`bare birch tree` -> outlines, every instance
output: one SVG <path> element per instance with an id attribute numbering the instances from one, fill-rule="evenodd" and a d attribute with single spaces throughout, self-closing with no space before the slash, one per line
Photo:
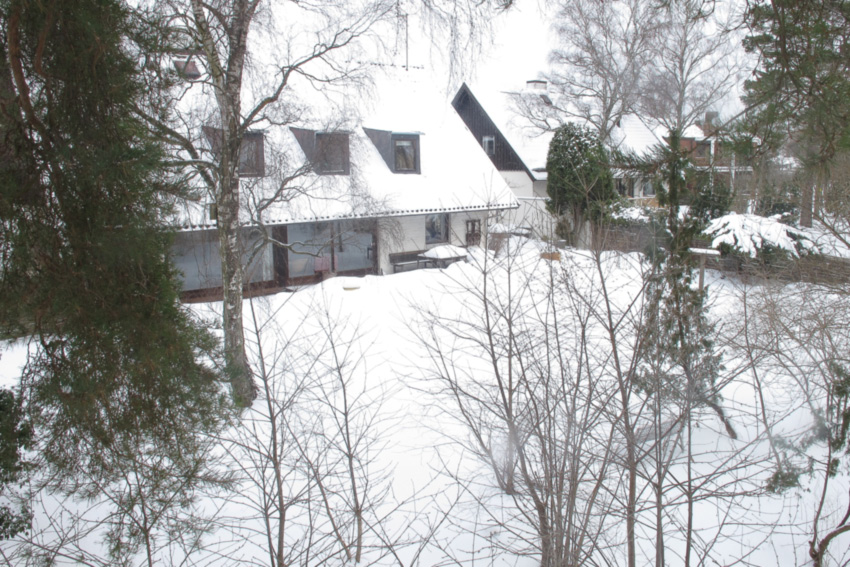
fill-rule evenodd
<path id="1" fill-rule="evenodd" d="M 730 94 L 737 81 L 738 64 L 736 60 L 737 41 L 731 31 L 735 28 L 735 13 L 733 4 L 712 0 L 672 0 L 657 12 L 663 22 L 651 48 L 651 65 L 647 70 L 639 108 L 644 115 L 668 130 L 681 131 L 694 124 Z"/>
<path id="2" fill-rule="evenodd" d="M 246 164 L 256 169 L 249 176 L 263 176 L 264 144 L 245 142 L 248 136 L 262 136 L 261 129 L 290 123 L 301 107 L 292 101 L 292 83 L 299 82 L 318 88 L 352 78 L 359 70 L 354 53 L 359 43 L 388 12 L 391 3 L 378 0 L 308 4 L 290 2 L 275 6 L 256 0 L 216 0 L 212 2 L 174 0 L 162 3 L 161 25 L 176 45 L 169 55 L 177 58 L 181 75 L 187 77 L 188 64 L 192 65 L 195 92 L 200 86 L 209 96 L 210 107 L 186 108 L 173 120 L 148 113 L 149 121 L 175 145 L 185 164 L 193 167 L 204 191 L 215 205 L 224 300 L 223 323 L 226 364 L 236 402 L 249 406 L 255 395 L 252 372 L 245 354 L 242 305 L 243 290 L 246 280 L 243 263 L 245 248 L 240 231 L 247 217 L 251 219 L 241 187 L 253 181 L 240 174 Z M 252 182 L 275 185 L 268 195 L 281 195 L 306 165 L 289 163 L 290 170 L 276 172 L 276 179 Z M 190 85 L 180 83 L 172 97 L 184 98 L 183 107 L 191 105 Z"/>
<path id="3" fill-rule="evenodd" d="M 661 32 L 659 9 L 654 3 L 640 0 L 622 0 L 611 2 L 577 0 L 561 2 L 555 25 L 557 30 L 559 45 L 550 55 L 552 70 L 546 76 L 550 85 L 549 101 L 542 99 L 538 96 L 518 95 L 513 98 L 518 112 L 539 129 L 551 131 L 567 120 L 578 119 L 594 127 L 603 143 L 607 142 L 613 130 L 624 116 L 634 111 L 645 83 L 645 71 L 650 61 L 650 49 L 655 36 Z"/>

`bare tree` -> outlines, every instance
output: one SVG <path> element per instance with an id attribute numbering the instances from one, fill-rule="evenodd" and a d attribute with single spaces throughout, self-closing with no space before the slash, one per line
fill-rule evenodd
<path id="1" fill-rule="evenodd" d="M 616 451 L 622 434 L 618 395 L 618 383 L 597 364 L 609 356 L 604 335 L 600 337 L 596 312 L 587 298 L 570 292 L 569 275 L 553 266 L 551 272 L 528 270 L 528 257 L 509 249 L 516 241 L 507 243 L 502 257 L 481 257 L 480 271 L 474 271 L 472 279 L 453 282 L 461 288 L 466 309 L 450 319 L 430 311 L 423 316 L 430 323 L 422 334 L 444 394 L 452 404 L 445 412 L 468 431 L 461 444 L 488 469 L 492 482 L 461 480 L 485 514 L 483 520 L 494 533 L 505 532 L 506 538 L 489 538 L 495 553 L 536 554 L 544 566 L 588 564 L 606 559 L 614 563 L 606 518 L 619 516 L 612 494 L 617 483 Z"/>
<path id="2" fill-rule="evenodd" d="M 339 306 L 319 289 L 303 291 L 316 301 L 301 314 L 298 324 L 292 324 L 293 306 L 285 302 L 272 309 L 264 299 L 251 299 L 250 306 L 253 325 L 249 348 L 256 349 L 261 388 L 258 400 L 223 441 L 231 468 L 236 472 L 238 489 L 223 505 L 223 510 L 238 510 L 238 516 L 222 515 L 221 529 L 233 534 L 234 549 L 228 540 L 217 552 L 232 560 L 256 560 L 272 566 L 324 564 L 328 562 L 406 564 L 400 557 L 417 557 L 429 540 L 427 525 L 422 535 L 414 525 L 418 517 L 390 494 L 390 471 L 383 468 L 381 454 L 392 435 L 395 418 L 381 404 L 389 393 L 387 384 L 372 384 L 368 379 L 366 358 L 370 345 L 369 333 L 357 322 L 341 317 Z M 281 317 L 285 310 L 291 317 Z"/>
<path id="3" fill-rule="evenodd" d="M 738 64 L 736 60 L 737 41 L 732 33 L 735 15 L 733 4 L 711 0 L 672 0 L 657 12 L 663 23 L 651 49 L 651 66 L 647 70 L 639 108 L 644 115 L 667 129 L 680 132 L 699 121 L 705 114 L 729 95 L 737 81 Z"/>
<path id="4" fill-rule="evenodd" d="M 623 116 L 634 111 L 640 95 L 645 86 L 645 70 L 648 66 L 652 42 L 660 30 L 659 10 L 654 3 L 637 0 L 624 0 L 605 2 L 579 0 L 561 2 L 555 25 L 558 33 L 559 46 L 549 55 L 553 70 L 545 76 L 550 84 L 548 100 L 536 95 L 517 95 L 513 98 L 518 112 L 538 128 L 551 131 L 568 119 L 578 119 L 594 127 L 603 143 L 607 142 L 612 132 Z"/>
<path id="5" fill-rule="evenodd" d="M 791 429 L 783 423 L 774 424 L 771 434 L 775 466 L 769 485 L 774 492 L 781 492 L 805 485 L 812 496 L 806 503 L 808 554 L 814 565 L 820 567 L 832 560 L 842 564 L 847 561 L 847 536 L 850 532 L 850 499 L 838 477 L 846 472 L 848 420 L 850 403 L 849 375 L 850 361 L 847 356 L 849 322 L 845 294 L 809 285 L 802 289 L 768 286 L 749 298 L 748 336 L 752 339 L 745 345 L 753 358 L 755 370 L 769 373 L 772 389 L 787 388 L 794 403 L 786 412 L 789 416 L 807 414 L 807 427 Z"/>
<path id="6" fill-rule="evenodd" d="M 191 166 L 216 210 L 224 301 L 223 323 L 226 363 L 236 402 L 249 406 L 255 395 L 251 370 L 245 354 L 242 306 L 242 297 L 245 280 L 241 229 L 246 217 L 256 217 L 258 212 L 244 211 L 249 201 L 243 194 L 243 185 L 264 185 L 266 204 L 271 196 L 279 197 L 306 171 L 304 163 L 286 163 L 288 169 L 276 172 L 275 179 L 264 179 L 264 141 L 260 129 L 290 123 L 303 108 L 292 99 L 293 82 L 320 86 L 355 78 L 361 65 L 354 63 L 353 51 L 375 24 L 388 14 L 392 3 L 379 0 L 306 4 L 293 2 L 278 6 L 266 5 L 258 0 L 217 0 L 213 2 L 175 0 L 163 3 L 159 12 L 163 28 L 176 45 L 169 54 L 181 75 L 195 82 L 178 84 L 172 96 L 181 100 L 182 110 L 173 120 L 148 112 L 149 121 L 174 144 L 185 164 Z"/>

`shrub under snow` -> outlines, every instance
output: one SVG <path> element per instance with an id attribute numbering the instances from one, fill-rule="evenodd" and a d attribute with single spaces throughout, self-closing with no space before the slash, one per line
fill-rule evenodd
<path id="1" fill-rule="evenodd" d="M 782 250 L 795 257 L 803 253 L 812 253 L 819 252 L 817 245 L 812 241 L 806 232 L 780 222 L 781 215 L 766 217 L 749 214 L 737 214 L 733 212 L 713 220 L 702 233 L 712 238 L 712 248 L 718 248 L 723 244 L 730 246 L 735 251 L 755 258 L 759 251 L 769 247 Z"/>

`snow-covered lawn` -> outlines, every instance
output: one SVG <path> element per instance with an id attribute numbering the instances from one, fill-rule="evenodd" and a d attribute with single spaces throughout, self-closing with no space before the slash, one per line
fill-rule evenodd
<path id="1" fill-rule="evenodd" d="M 531 431 L 552 416 L 550 431 L 569 431 L 570 438 L 548 445 L 531 432 L 527 437 L 534 476 L 544 483 L 549 470 L 537 449 L 560 450 L 565 458 L 576 456 L 576 504 L 570 508 L 558 503 L 570 484 L 556 490 L 534 485 L 554 513 L 585 514 L 584 564 L 625 564 L 625 441 L 616 417 L 622 412 L 616 372 L 629 367 L 642 293 L 642 260 L 638 254 L 605 253 L 598 265 L 588 252 L 564 251 L 560 263 L 540 259 L 541 244 L 513 237 L 500 257 L 474 248 L 467 263 L 388 276 L 332 279 L 299 291 L 251 300 L 244 312 L 261 395 L 218 444 L 219 467 L 235 476 L 232 490 L 210 491 L 181 512 L 201 526 L 197 540 L 157 530 L 159 563 L 198 565 L 272 565 L 277 548 L 291 564 L 337 564 L 354 561 L 359 546 L 365 565 L 535 565 L 539 563 L 539 522 L 529 487 L 500 488 L 495 471 L 514 458 L 499 411 L 509 407 L 523 416 L 513 420 Z M 718 331 L 715 347 L 724 354 L 720 405 L 737 436 L 733 439 L 712 409 L 697 407 L 690 447 L 694 565 L 800 565 L 808 563 L 808 544 L 821 493 L 826 445 L 814 437 L 801 454 L 792 442 L 808 439 L 812 413 L 822 407 L 827 393 L 818 389 L 818 371 L 826 364 L 812 342 L 777 344 L 807 377 L 806 383 L 761 352 L 756 374 L 740 345 L 760 338 L 744 334 L 743 300 L 767 302 L 763 295 L 792 302 L 817 296 L 836 313 L 841 300 L 799 285 L 781 289 L 749 288 L 709 270 L 709 314 Z M 638 467 L 636 540 L 638 566 L 655 561 L 657 471 L 664 468 L 662 521 L 667 563 L 682 565 L 687 521 L 687 428 L 676 425 L 677 407 L 661 412 L 673 432 L 655 452 L 650 394 L 635 388 L 629 400 L 642 456 Z M 110 502 L 95 499 L 86 503 L 44 492 L 33 496 L 33 540 L 45 551 L 64 538 L 59 564 L 105 557 Z M 841 518 L 848 504 L 846 463 L 830 485 L 820 517 L 820 538 Z M 778 461 L 802 469 L 801 486 L 774 495 L 764 489 Z M 27 348 L 19 343 L 2 351 L 4 382 L 14 383 Z M 516 377 L 516 399 L 499 407 L 497 378 Z M 850 535 L 833 540 L 831 565 L 845 564 Z M 220 304 L 192 306 L 200 318 L 217 321 Z M 613 358 L 608 315 L 613 315 L 619 362 Z M 6 555 L 22 551 L 18 541 L 0 544 Z M 839 349 L 850 344 L 845 332 L 834 333 Z M 547 416 L 528 417 L 543 408 Z M 143 564 L 141 552 L 131 564 Z"/>

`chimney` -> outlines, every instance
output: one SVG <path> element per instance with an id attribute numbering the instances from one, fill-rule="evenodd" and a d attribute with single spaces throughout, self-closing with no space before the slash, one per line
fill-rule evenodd
<path id="1" fill-rule="evenodd" d="M 719 116 L 719 113 L 715 111 L 707 111 L 705 114 L 705 119 L 702 128 L 705 134 L 708 135 L 713 134 L 716 127 L 715 122 Z"/>
<path id="2" fill-rule="evenodd" d="M 531 95 L 538 95 L 543 104 L 548 106 L 552 106 L 552 101 L 548 93 L 548 84 L 546 80 L 538 79 L 526 81 L 526 86 L 525 93 Z"/>

